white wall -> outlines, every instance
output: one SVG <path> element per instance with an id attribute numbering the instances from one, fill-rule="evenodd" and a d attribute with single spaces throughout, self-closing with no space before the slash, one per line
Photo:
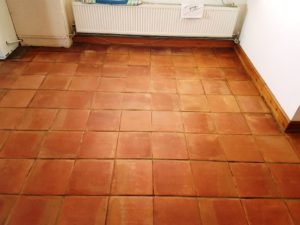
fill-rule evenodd
<path id="1" fill-rule="evenodd" d="M 247 13 L 240 39 L 242 47 L 277 99 L 279 103 L 290 119 L 298 118 L 294 116 L 300 104 L 300 15 L 300 1 L 288 0 L 283 1 L 275 0 L 249 0 L 247 8 Z"/>

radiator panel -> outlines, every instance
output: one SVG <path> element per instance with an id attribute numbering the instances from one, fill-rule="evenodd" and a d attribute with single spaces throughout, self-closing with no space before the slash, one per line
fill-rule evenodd
<path id="1" fill-rule="evenodd" d="M 83 4 L 79 2 L 73 2 L 73 8 L 77 32 L 82 33 L 124 34 L 135 35 L 175 36 L 196 37 L 232 37 L 238 16 L 239 8 L 237 7 L 231 7 L 205 6 L 204 15 L 202 19 L 181 19 L 180 5 L 143 4 L 138 6 L 103 5 L 101 4 Z"/>

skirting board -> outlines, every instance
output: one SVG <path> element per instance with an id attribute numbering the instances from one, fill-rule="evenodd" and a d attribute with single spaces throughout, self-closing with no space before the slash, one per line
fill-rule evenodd
<path id="1" fill-rule="evenodd" d="M 258 89 L 261 95 L 271 110 L 273 115 L 277 122 L 285 132 L 299 132 L 300 130 L 300 122 L 290 120 L 282 108 L 269 88 L 265 82 L 262 77 L 256 69 L 240 45 L 236 45 L 235 50 L 242 63 L 248 74 L 251 78 Z"/>
<path id="2" fill-rule="evenodd" d="M 22 40 L 21 45 L 24 46 L 36 46 L 55 47 L 62 47 L 69 48 L 72 44 L 72 39 L 70 38 L 57 38 L 39 37 L 24 37 L 20 36 L 19 38 Z"/>

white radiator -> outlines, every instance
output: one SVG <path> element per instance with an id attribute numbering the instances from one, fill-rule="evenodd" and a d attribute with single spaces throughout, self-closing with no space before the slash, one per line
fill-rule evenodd
<path id="1" fill-rule="evenodd" d="M 77 32 L 82 33 L 122 34 L 131 35 L 144 35 L 167 36 L 201 37 L 232 37 L 238 17 L 239 8 L 237 7 L 205 6 L 204 15 L 202 19 L 181 19 L 180 5 L 146 4 L 144 4 L 137 6 L 105 5 L 101 4 L 84 4 L 74 1 L 73 4 L 73 10 Z"/>

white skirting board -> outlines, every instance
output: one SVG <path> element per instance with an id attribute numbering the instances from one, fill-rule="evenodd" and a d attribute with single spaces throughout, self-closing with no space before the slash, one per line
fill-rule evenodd
<path id="1" fill-rule="evenodd" d="M 75 1 L 73 3 L 73 10 L 75 19 L 76 29 L 78 33 L 111 34 L 140 35 L 165 36 L 200 37 L 223 37 L 228 38 L 233 36 L 239 12 L 239 7 L 205 6 L 203 18 L 197 19 L 181 19 L 181 9 L 180 5 L 144 4 L 137 6 L 111 5 L 95 4 L 85 4 Z"/>

